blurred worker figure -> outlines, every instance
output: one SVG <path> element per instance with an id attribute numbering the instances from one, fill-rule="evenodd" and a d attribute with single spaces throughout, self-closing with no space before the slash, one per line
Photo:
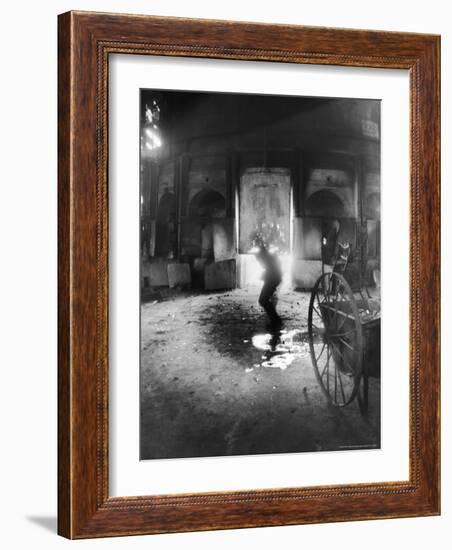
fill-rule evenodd
<path id="1" fill-rule="evenodd" d="M 269 252 L 263 241 L 259 241 L 257 245 L 258 250 L 256 254 L 257 259 L 264 269 L 262 277 L 264 283 L 258 301 L 261 306 L 266 312 L 273 326 L 279 326 L 283 323 L 276 310 L 275 306 L 276 298 L 275 293 L 282 280 L 282 271 L 280 262 L 277 255 Z"/>

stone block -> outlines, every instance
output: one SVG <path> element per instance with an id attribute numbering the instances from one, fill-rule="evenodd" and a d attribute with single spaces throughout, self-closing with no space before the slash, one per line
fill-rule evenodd
<path id="1" fill-rule="evenodd" d="M 153 261 L 149 263 L 144 274 L 149 278 L 149 285 L 152 287 L 168 286 L 169 283 L 168 278 L 168 273 L 167 269 L 168 265 L 168 260 L 159 259 Z"/>
<path id="2" fill-rule="evenodd" d="M 188 263 L 169 263 L 167 271 L 168 273 L 168 277 L 169 287 L 172 288 L 179 286 L 180 287 L 189 287 L 191 284 L 191 276 L 190 267 Z"/>
<path id="3" fill-rule="evenodd" d="M 226 260 L 226 261 L 210 263 L 205 266 L 204 277 L 204 285 L 206 290 L 223 290 L 236 288 L 236 264 L 235 260 Z"/>
<path id="4" fill-rule="evenodd" d="M 145 287 L 150 286 L 150 263 L 147 261 L 143 259 L 141 263 L 141 269 L 140 273 L 141 287 Z"/>
<path id="5" fill-rule="evenodd" d="M 245 255 L 239 254 L 238 254 L 236 258 L 236 283 L 238 288 L 242 288 L 245 286 L 246 280 L 246 272 Z"/>

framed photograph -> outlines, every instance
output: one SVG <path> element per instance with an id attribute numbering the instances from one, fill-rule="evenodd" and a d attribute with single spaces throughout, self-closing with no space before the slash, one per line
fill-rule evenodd
<path id="1" fill-rule="evenodd" d="M 430 35 L 80 12 L 59 15 L 59 176 L 59 348 L 58 394 L 59 402 L 58 533 L 69 538 L 81 538 L 433 515 L 440 514 L 439 210 L 440 206 L 439 37 Z"/>

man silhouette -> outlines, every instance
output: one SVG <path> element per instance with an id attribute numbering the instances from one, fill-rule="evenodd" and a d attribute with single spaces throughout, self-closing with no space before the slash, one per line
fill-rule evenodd
<path id="1" fill-rule="evenodd" d="M 256 257 L 258 261 L 264 269 L 264 272 L 262 278 L 264 282 L 258 301 L 260 305 L 265 311 L 269 317 L 272 325 L 281 325 L 282 321 L 276 310 L 274 303 L 274 295 L 278 287 L 282 280 L 282 274 L 281 265 L 278 256 L 269 252 L 269 251 L 262 240 L 258 245 L 258 250 Z"/>

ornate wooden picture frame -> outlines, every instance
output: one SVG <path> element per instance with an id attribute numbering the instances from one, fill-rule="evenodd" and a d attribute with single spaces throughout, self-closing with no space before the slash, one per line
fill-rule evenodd
<path id="1" fill-rule="evenodd" d="M 67 538 L 81 538 L 188 531 L 433 515 L 440 514 L 440 270 L 440 37 L 431 35 L 277 25 L 81 12 L 70 12 L 59 16 L 58 195 L 59 223 L 58 264 L 59 315 L 58 320 L 58 443 L 59 459 L 58 482 L 58 532 Z M 150 56 L 175 56 L 409 70 L 410 85 L 410 410 L 409 481 L 207 493 L 109 497 L 108 394 L 109 365 L 108 346 L 108 99 L 109 55 L 122 53 Z"/>

